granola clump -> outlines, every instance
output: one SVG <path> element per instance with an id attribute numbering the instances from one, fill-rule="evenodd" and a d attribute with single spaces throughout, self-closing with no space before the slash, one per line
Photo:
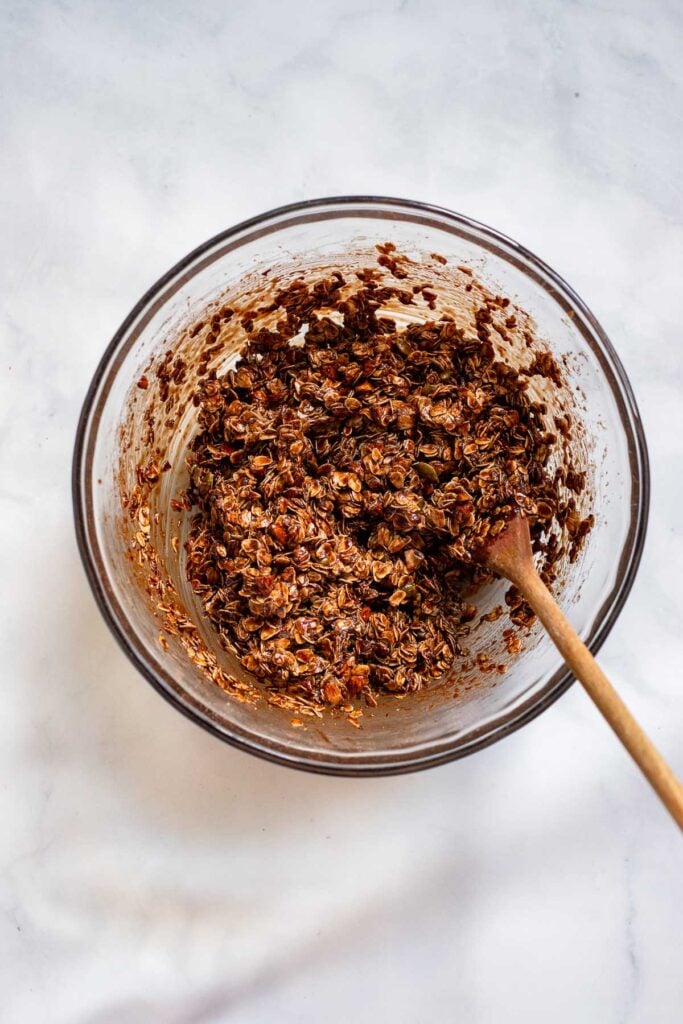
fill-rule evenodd
<path id="1" fill-rule="evenodd" d="M 222 641 L 255 676 L 295 696 L 337 707 L 359 698 L 374 706 L 378 691 L 413 692 L 448 673 L 462 653 L 460 641 L 476 611 L 466 598 L 491 575 L 472 561 L 471 550 L 499 532 L 518 509 L 530 518 L 533 542 L 547 581 L 564 549 L 556 524 L 566 524 L 571 558 L 592 523 L 579 517 L 573 496 L 585 486 L 581 476 L 561 469 L 552 457 L 569 427 L 563 420 L 547 430 L 544 405 L 529 394 L 529 377 L 540 373 L 555 384 L 559 370 L 549 355 L 518 371 L 499 357 L 490 335 L 494 314 L 510 325 L 507 299 L 483 299 L 475 314 L 476 332 L 465 333 L 448 317 L 402 326 L 380 309 L 388 299 L 412 305 L 415 292 L 402 288 L 401 260 L 391 247 L 380 247 L 380 264 L 391 268 L 397 286 L 379 285 L 371 269 L 360 273 L 360 287 L 350 296 L 340 273 L 310 284 L 301 279 L 280 292 L 269 311 L 280 317 L 270 329 L 254 328 L 254 316 L 241 319 L 249 338 L 238 365 L 223 376 L 209 373 L 196 393 L 200 428 L 191 448 L 188 502 L 197 508 L 187 546 L 187 573 Z M 513 622 L 526 623 L 532 616 L 513 587 L 506 596 Z M 428 289 L 422 299 L 432 311 L 436 296 Z"/>

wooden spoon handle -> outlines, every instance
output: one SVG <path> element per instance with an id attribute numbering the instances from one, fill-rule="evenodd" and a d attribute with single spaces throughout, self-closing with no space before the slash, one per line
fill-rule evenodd
<path id="1" fill-rule="evenodd" d="M 683 829 L 683 786 L 627 708 L 608 679 L 566 618 L 531 563 L 524 571 L 516 574 L 515 583 L 548 632 L 567 664 L 643 772 L 681 829 Z"/>

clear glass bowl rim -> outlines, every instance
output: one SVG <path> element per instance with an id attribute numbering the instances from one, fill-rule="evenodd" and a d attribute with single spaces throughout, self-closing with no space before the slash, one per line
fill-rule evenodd
<path id="1" fill-rule="evenodd" d="M 246 231 L 276 222 L 278 229 L 288 226 L 284 219 L 328 208 L 332 217 L 336 206 L 348 217 L 355 206 L 361 211 L 385 208 L 436 217 L 486 239 L 516 255 L 525 268 L 553 286 L 555 297 L 562 297 L 579 312 L 596 346 L 628 439 L 631 480 L 638 500 L 632 503 L 630 527 L 614 587 L 595 618 L 592 634 L 586 643 L 595 655 L 609 634 L 631 590 L 640 562 L 646 535 L 650 500 L 650 468 L 644 429 L 630 382 L 612 343 L 588 307 L 562 277 L 529 250 L 502 233 L 474 219 L 434 204 L 392 197 L 353 195 L 313 199 L 277 207 L 216 234 L 187 254 L 149 288 L 127 316 L 104 351 L 88 389 L 77 426 L 72 465 L 72 495 L 76 536 L 81 559 L 97 604 L 114 637 L 141 674 L 176 709 L 214 735 L 236 747 L 276 763 L 317 773 L 357 777 L 398 774 L 428 768 L 454 760 L 486 747 L 528 723 L 558 699 L 574 683 L 574 675 L 562 666 L 539 692 L 535 701 L 466 746 L 429 750 L 388 761 L 349 764 L 332 750 L 326 761 L 280 751 L 235 734 L 198 714 L 194 708 L 183 703 L 164 682 L 165 671 L 148 652 L 142 657 L 134 630 L 123 615 L 117 617 L 107 596 L 104 562 L 97 550 L 94 512 L 85 476 L 97 435 L 97 405 L 105 402 L 108 393 L 99 388 L 117 358 L 131 326 L 155 303 L 160 292 L 208 251 Z"/>

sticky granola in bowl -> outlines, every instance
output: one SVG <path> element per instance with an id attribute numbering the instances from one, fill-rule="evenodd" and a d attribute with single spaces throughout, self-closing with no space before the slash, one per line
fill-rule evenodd
<path id="1" fill-rule="evenodd" d="M 584 304 L 557 274 L 521 246 L 461 215 L 407 200 L 344 196 L 275 210 L 223 231 L 180 260 L 133 308 L 104 353 L 83 406 L 74 452 L 74 513 L 80 552 L 102 614 L 135 666 L 167 701 L 224 741 L 285 765 L 346 775 L 406 772 L 469 754 L 518 728 L 552 703 L 572 682 L 555 648 L 506 580 L 486 576 L 469 558 L 473 546 L 521 508 L 532 523 L 537 562 L 571 622 L 595 652 L 611 628 L 632 584 L 642 548 L 648 505 L 647 452 L 632 392 L 614 349 Z"/>
<path id="2" fill-rule="evenodd" d="M 407 694 L 447 677 L 466 659 L 465 637 L 477 612 L 472 596 L 493 577 L 471 561 L 472 548 L 499 532 L 516 509 L 528 516 L 544 579 L 552 583 L 560 559 L 574 560 L 593 521 L 576 504 L 585 487 L 585 472 L 572 466 L 571 417 L 558 406 L 553 416 L 543 393 L 564 388 L 561 366 L 529 337 L 520 351 L 517 317 L 508 300 L 468 280 L 466 267 L 459 272 L 471 300 L 471 328 L 439 307 L 436 281 L 409 283 L 411 263 L 388 244 L 378 246 L 378 265 L 349 273 L 306 274 L 275 289 L 267 302 L 245 311 L 225 306 L 192 328 L 208 355 L 193 397 L 198 423 L 186 457 L 191 477 L 184 499 L 193 516 L 185 545 L 187 579 L 223 644 L 253 677 L 296 698 L 333 707 L 359 701 L 375 707 L 379 693 Z M 244 332 L 239 361 L 224 373 L 208 367 L 223 332 Z M 532 621 L 529 610 L 512 587 L 505 597 L 512 623 L 522 627 Z"/>

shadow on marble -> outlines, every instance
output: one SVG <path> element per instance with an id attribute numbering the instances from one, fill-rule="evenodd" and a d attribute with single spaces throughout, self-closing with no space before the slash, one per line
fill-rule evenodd
<path id="1" fill-rule="evenodd" d="M 320 776 L 277 766 L 230 747 L 201 729 L 167 704 L 132 666 L 109 633 L 90 591 L 69 536 L 45 536 L 45 557 L 52 559 L 52 578 L 60 582 L 39 616 L 40 638 L 26 656 L 30 661 L 26 674 L 25 700 L 31 704 L 32 722 L 29 756 L 54 768 L 63 763 L 81 775 L 86 796 L 94 799 L 97 792 L 123 793 L 136 812 L 170 832 L 195 830 L 206 835 L 230 830 L 289 829 L 297 814 L 310 821 L 330 805 L 363 815 L 390 802 L 419 799 L 431 802 L 447 797 L 451 809 L 465 807 L 470 813 L 490 803 L 490 786 L 500 787 L 499 772 L 525 771 L 523 760 L 511 764 L 500 745 L 446 767 L 412 775 L 372 779 L 348 779 Z M 592 810 L 586 801 L 582 807 L 589 818 Z M 55 551 L 64 556 L 55 564 Z M 518 756 L 523 754 L 527 748 L 518 746 Z M 572 809 L 580 816 L 581 804 Z"/>

